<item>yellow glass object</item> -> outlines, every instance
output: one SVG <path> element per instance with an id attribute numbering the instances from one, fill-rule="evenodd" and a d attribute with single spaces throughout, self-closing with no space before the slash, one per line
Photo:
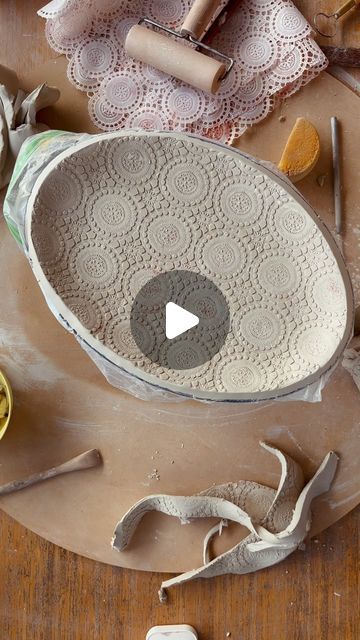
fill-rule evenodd
<path id="1" fill-rule="evenodd" d="M 9 382 L 5 375 L 0 371 L 0 385 L 4 388 L 6 396 L 8 403 L 8 409 L 7 416 L 0 418 L 0 439 L 3 437 L 10 421 L 13 405 L 13 397 L 11 387 Z"/>

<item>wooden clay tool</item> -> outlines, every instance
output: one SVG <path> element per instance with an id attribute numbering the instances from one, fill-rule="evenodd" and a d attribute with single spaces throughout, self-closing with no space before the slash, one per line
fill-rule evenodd
<path id="1" fill-rule="evenodd" d="M 70 472 L 82 470 L 94 467 L 100 465 L 102 462 L 101 453 L 96 449 L 91 449 L 81 454 L 62 464 L 42 472 L 36 473 L 24 479 L 12 481 L 1 486 L 0 487 L 0 496 L 6 495 L 33 485 L 48 479 L 62 475 Z"/>
<path id="2" fill-rule="evenodd" d="M 331 65 L 335 65 L 349 67 L 360 67 L 360 48 L 349 48 L 330 46 L 321 46 L 321 49 L 328 59 Z"/>
<path id="3" fill-rule="evenodd" d="M 340 234 L 342 226 L 342 210 L 341 187 L 340 157 L 339 134 L 339 129 L 337 117 L 331 117 L 330 121 L 331 127 L 332 148 L 333 168 L 333 185 L 334 199 L 335 221 L 336 234 Z"/>
<path id="4" fill-rule="evenodd" d="M 181 28 L 178 32 L 148 18 L 143 18 L 129 30 L 125 43 L 125 50 L 129 56 L 141 61 L 206 92 L 216 93 L 222 80 L 227 76 L 233 65 L 233 59 L 198 40 L 206 30 L 220 3 L 220 0 L 195 0 L 195 1 Z M 167 36 L 146 27 L 154 27 L 172 36 L 183 39 L 195 45 L 197 49 L 180 43 Z M 221 58 L 221 62 L 196 50 L 200 48 Z"/>

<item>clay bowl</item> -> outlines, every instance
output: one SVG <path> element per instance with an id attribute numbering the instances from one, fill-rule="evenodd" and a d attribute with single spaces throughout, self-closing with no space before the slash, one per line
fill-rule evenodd
<path id="1" fill-rule="evenodd" d="M 257 401 L 293 394 L 324 381 L 337 363 L 351 335 L 353 322 L 353 300 L 350 280 L 342 257 L 329 231 L 292 185 L 275 171 L 235 149 L 184 134 L 124 131 L 92 137 L 62 153 L 46 167 L 37 180 L 27 207 L 26 231 L 32 268 L 52 310 L 77 337 L 102 370 L 111 366 L 113 380 L 119 374 L 170 392 L 205 400 L 228 401 Z M 183 370 L 162 367 L 143 354 L 132 337 L 130 326 L 130 312 L 135 297 L 144 284 L 158 274 L 173 270 L 189 270 L 206 276 L 223 292 L 230 310 L 230 329 L 223 347 L 212 359 L 199 367 Z M 144 329 L 144 341 L 151 344 L 152 329 L 150 325 Z"/>

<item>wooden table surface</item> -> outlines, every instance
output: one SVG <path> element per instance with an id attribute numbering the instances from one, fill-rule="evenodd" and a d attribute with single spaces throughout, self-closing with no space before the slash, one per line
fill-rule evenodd
<path id="1" fill-rule="evenodd" d="M 357 640 L 360 636 L 359 603 L 359 540 L 360 508 L 356 510 L 308 544 L 306 550 L 296 552 L 279 565 L 251 575 L 223 577 L 189 584 L 172 591 L 167 606 L 158 602 L 157 591 L 163 575 L 130 571 L 96 563 L 55 546 L 23 528 L 4 513 L 0 513 L 0 640 L 143 640 L 149 627 L 159 624 L 189 623 L 198 630 L 200 640 L 218 640 L 229 637 L 233 640 Z M 44 2 L 38 1 L 11 0 L 0 2 L 0 36 L 2 55 L 0 62 L 14 68 L 22 78 L 35 67 L 56 56 L 46 44 L 42 20 L 36 16 L 36 11 Z M 315 7 L 333 6 L 334 2 L 299 0 L 298 6 L 309 18 Z M 351 46 L 359 31 L 359 23 L 347 31 Z"/>

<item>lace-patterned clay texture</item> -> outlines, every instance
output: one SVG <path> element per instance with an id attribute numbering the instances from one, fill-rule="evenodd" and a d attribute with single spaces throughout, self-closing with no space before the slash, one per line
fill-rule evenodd
<path id="1" fill-rule="evenodd" d="M 278 563 L 294 551 L 305 539 L 311 524 L 311 503 L 314 498 L 329 490 L 337 467 L 338 457 L 334 452 L 329 452 L 312 478 L 305 486 L 303 473 L 300 466 L 294 460 L 277 449 L 264 443 L 260 443 L 263 448 L 277 457 L 281 465 L 281 477 L 277 490 L 249 481 L 242 481 L 214 486 L 195 496 L 154 495 L 148 496 L 136 503 L 123 517 L 116 526 L 112 542 L 112 546 L 119 551 L 124 551 L 130 542 L 135 531 L 145 514 L 150 511 L 158 511 L 179 518 L 184 525 L 196 518 L 217 517 L 221 519 L 219 527 L 214 527 L 204 539 L 203 566 L 163 582 L 159 593 L 160 601 L 165 602 L 167 598 L 166 592 L 169 588 L 196 578 L 209 578 L 228 573 L 237 574 L 249 573 Z M 235 522 L 247 528 L 250 533 L 231 549 L 210 561 L 209 544 L 212 538 L 228 520 Z"/>
<path id="2" fill-rule="evenodd" d="M 110 131 L 124 128 L 165 129 L 187 131 L 230 143 L 244 132 L 248 126 L 260 121 L 270 112 L 276 100 L 288 97 L 308 82 L 327 66 L 327 60 L 312 38 L 311 27 L 290 0 L 241 0 L 228 14 L 224 24 L 209 35 L 212 46 L 236 59 L 234 68 L 215 96 L 202 92 L 155 69 L 127 57 L 124 50 L 124 41 L 129 30 L 141 17 L 146 16 L 172 28 L 179 29 L 192 4 L 191 0 L 53 0 L 38 13 L 46 19 L 46 37 L 52 49 L 69 57 L 68 77 L 75 86 L 89 95 L 89 112 L 92 120 L 101 130 Z M 220 10 L 227 4 L 223 1 Z"/>
<path id="3" fill-rule="evenodd" d="M 139 132 L 119 132 L 97 136 L 59 155 L 42 173 L 28 205 L 27 221 L 30 259 L 38 281 L 51 305 L 81 339 L 116 365 L 144 380 L 169 390 L 207 399 L 259 399 L 279 396 L 306 387 L 335 365 L 351 334 L 353 301 L 347 271 L 331 235 L 294 188 L 284 179 L 242 153 L 220 144 L 183 134 Z M 135 297 L 143 285 L 156 275 L 176 269 L 193 271 L 205 275 L 222 291 L 230 310 L 230 329 L 221 351 L 203 366 L 179 371 L 164 368 L 144 356 L 136 344 L 143 343 L 147 354 L 154 340 L 154 326 L 145 322 L 136 343 L 130 331 L 130 313 Z M 189 355 L 183 352 L 178 357 L 185 362 Z M 200 342 L 192 347 L 201 350 L 203 346 Z M 150 298 L 156 306 L 155 290 Z"/>

